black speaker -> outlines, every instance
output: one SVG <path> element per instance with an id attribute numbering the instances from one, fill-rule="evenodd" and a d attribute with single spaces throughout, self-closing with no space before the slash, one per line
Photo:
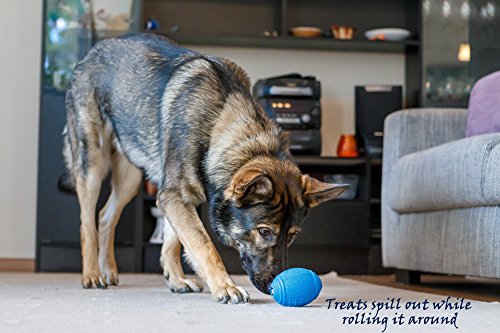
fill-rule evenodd
<path id="1" fill-rule="evenodd" d="M 384 120 L 387 115 L 402 108 L 402 86 L 378 85 L 368 85 L 364 86 L 355 86 L 356 131 L 356 135 L 360 148 L 364 148 L 366 156 L 382 156 L 383 134 Z"/>

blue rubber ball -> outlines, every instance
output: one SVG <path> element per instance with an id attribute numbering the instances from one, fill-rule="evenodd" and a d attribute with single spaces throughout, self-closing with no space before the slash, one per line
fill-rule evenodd
<path id="1" fill-rule="evenodd" d="M 270 288 L 270 292 L 275 301 L 283 306 L 294 307 L 300 307 L 309 304 L 318 297 L 322 288 L 322 283 L 317 274 L 310 270 L 302 268 L 291 268 L 279 274 L 273 281 Z"/>

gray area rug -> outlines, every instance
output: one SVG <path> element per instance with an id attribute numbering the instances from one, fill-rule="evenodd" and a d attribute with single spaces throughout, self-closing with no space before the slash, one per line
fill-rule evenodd
<path id="1" fill-rule="evenodd" d="M 202 332 L 301 332 L 472 332 L 487 333 L 500 332 L 500 304 L 464 300 L 379 286 L 341 278 L 333 273 L 322 276 L 323 289 L 318 299 L 308 306 L 301 308 L 287 308 L 279 305 L 269 296 L 262 294 L 253 287 L 246 276 L 233 276 L 234 280 L 251 294 L 251 303 L 242 305 L 227 305 L 217 304 L 206 290 L 201 294 L 173 294 L 166 288 L 162 275 L 124 274 L 120 275 L 120 286 L 101 290 L 85 290 L 81 288 L 79 274 L 23 274 L 0 273 L 0 332 Z M 441 305 L 441 309 L 434 309 L 434 305 Z"/>

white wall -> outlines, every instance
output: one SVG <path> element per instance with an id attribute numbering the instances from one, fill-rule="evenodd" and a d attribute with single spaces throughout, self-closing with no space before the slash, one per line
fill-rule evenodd
<path id="1" fill-rule="evenodd" d="M 42 1 L 24 0 L 7 1 L 3 0 L 0 4 L 0 143 L 0 258 L 35 258 L 36 195 L 38 127 L 41 38 Z"/>
<path id="2" fill-rule="evenodd" d="M 316 76 L 322 83 L 322 113 L 323 111 L 322 140 L 323 144 L 322 155 L 329 156 L 336 155 L 336 147 L 341 134 L 354 134 L 355 129 L 354 86 L 368 84 L 404 84 L 404 54 L 357 53 L 321 51 L 260 49 L 192 46 L 191 48 L 198 51 L 226 57 L 236 62 L 248 72 L 253 84 L 257 79 L 294 72 L 306 75 Z"/>

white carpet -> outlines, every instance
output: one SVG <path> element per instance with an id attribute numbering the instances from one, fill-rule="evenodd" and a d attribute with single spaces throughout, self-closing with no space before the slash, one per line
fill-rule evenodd
<path id="1" fill-rule="evenodd" d="M 102 290 L 85 290 L 80 287 L 80 276 L 76 274 L 8 274 L 0 274 L 0 332 L 181 332 L 197 332 L 201 333 L 218 332 L 301 332 L 383 332 L 385 324 L 342 324 L 342 317 L 356 314 L 357 310 L 328 310 L 326 299 L 335 297 L 337 301 L 356 302 L 360 299 L 367 302 L 368 309 L 358 314 L 375 315 L 370 309 L 373 301 L 380 302 L 399 297 L 403 309 L 381 311 L 378 318 L 389 317 L 385 333 L 400 332 L 472 332 L 486 333 L 500 332 L 500 304 L 471 301 L 472 309 L 455 311 L 415 310 L 403 310 L 406 301 L 440 301 L 445 297 L 373 285 L 341 278 L 332 273 L 321 277 L 324 285 L 321 295 L 315 302 L 305 308 L 286 308 L 277 304 L 268 296 L 260 293 L 252 286 L 246 276 L 234 276 L 235 281 L 249 291 L 252 297 L 251 304 L 239 305 L 224 305 L 215 303 L 207 292 L 200 294 L 172 294 L 164 285 L 163 276 L 157 275 L 121 274 L 120 286 Z M 411 314 L 418 316 L 446 315 L 450 317 L 458 311 L 457 329 L 450 324 L 407 325 Z M 404 324 L 400 326 L 392 324 L 391 319 L 396 314 L 405 314 Z"/>

